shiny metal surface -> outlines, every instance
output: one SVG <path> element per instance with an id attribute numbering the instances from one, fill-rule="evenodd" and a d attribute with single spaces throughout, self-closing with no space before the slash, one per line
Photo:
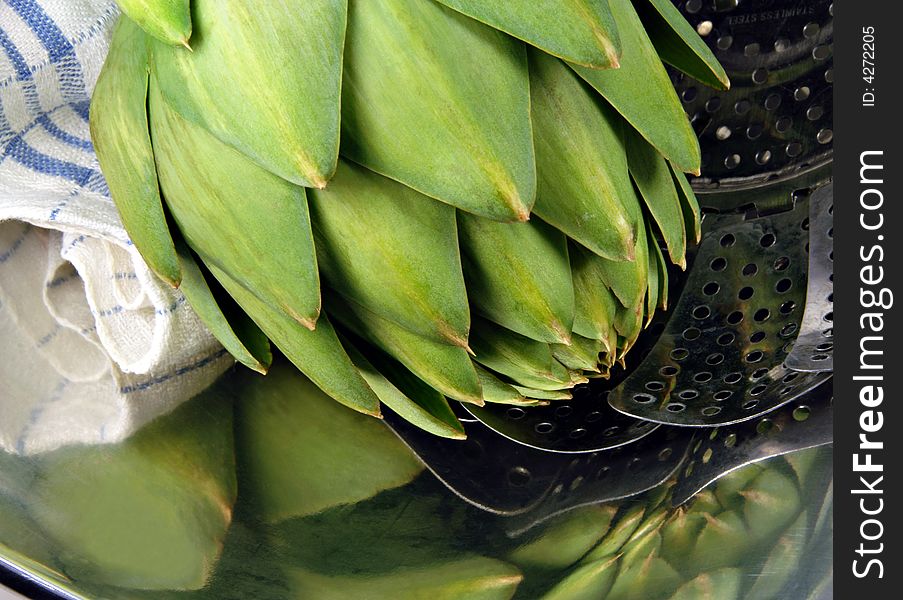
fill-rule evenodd
<path id="1" fill-rule="evenodd" d="M 641 494 L 560 512 L 553 491 L 537 504 L 546 516 L 534 523 L 534 515 L 502 516 L 471 506 L 414 463 L 390 476 L 367 465 L 406 465 L 405 448 L 377 421 L 349 412 L 350 420 L 325 419 L 311 430 L 302 419 L 320 401 L 286 363 L 280 363 L 266 379 L 244 372 L 232 373 L 213 390 L 119 445 L 73 448 L 38 457 L 0 456 L 0 556 L 72 598 L 157 599 L 322 599 L 511 598 L 524 599 L 586 597 L 610 600 L 689 598 L 703 581 L 720 587 L 718 599 L 817 598 L 830 582 L 831 451 L 818 449 L 791 453 L 735 472 L 709 486 L 681 508 L 671 508 L 675 477 Z M 652 444 L 654 438 L 690 430 L 662 427 L 639 442 Z M 323 452 L 342 436 L 353 452 Z M 659 451 L 669 443 L 679 455 L 678 440 L 657 440 Z M 492 447 L 471 463 L 492 462 Z M 542 452 L 545 458 L 573 460 L 573 456 Z M 234 479 L 238 497 L 227 494 Z M 199 447 L 195 436 L 200 432 L 206 442 Z M 638 479 L 649 465 L 635 471 Z"/>
<path id="2" fill-rule="evenodd" d="M 701 189 L 746 189 L 764 183 L 797 177 L 802 171 L 830 161 L 833 145 L 833 2 L 829 0 L 685 0 L 676 3 L 694 28 L 706 22 L 712 30 L 705 38 L 731 78 L 731 90 L 724 92 L 710 89 L 683 75 L 676 73 L 674 80 L 703 148 L 702 176 L 693 183 Z"/>
<path id="3" fill-rule="evenodd" d="M 607 402 L 609 391 L 607 382 L 600 382 L 596 385 L 590 384 L 577 386 L 573 391 L 573 400 L 565 402 L 556 401 L 545 407 L 531 407 L 527 409 L 488 404 L 484 407 L 462 406 L 490 429 L 513 441 L 542 450 L 566 453 L 582 453 L 608 450 L 636 442 L 655 430 L 657 425 L 625 415 L 614 410 Z"/>
<path id="4" fill-rule="evenodd" d="M 471 504 L 490 513 L 517 518 L 507 522 L 516 530 L 526 529 L 560 513 L 582 505 L 613 501 L 637 495 L 663 483 L 674 473 L 682 461 L 690 440 L 689 433 L 672 429 L 654 431 L 637 442 L 609 450 L 575 455 L 545 452 L 508 440 L 477 422 L 466 423 L 468 439 L 463 442 L 444 440 L 420 431 L 401 419 L 387 416 L 387 422 L 438 478 L 454 493 Z"/>
<path id="5" fill-rule="evenodd" d="M 759 419 L 700 432 L 691 443 L 687 458 L 678 471 L 672 501 L 676 506 L 685 503 L 707 486 L 733 471 L 753 463 L 777 456 L 833 443 L 833 387 L 830 380 L 807 395 L 772 412 Z"/>
<path id="6" fill-rule="evenodd" d="M 810 200 L 809 235 L 809 262 L 807 292 L 805 310 L 799 334 L 785 362 L 788 368 L 798 371 L 817 372 L 833 372 L 833 185 L 826 185 L 815 191 Z"/>
<path id="7" fill-rule="evenodd" d="M 798 375 L 788 370 L 783 363 L 799 331 L 806 300 L 807 252 L 809 213 L 807 198 L 800 198 L 790 210 L 761 215 L 754 213 L 710 216 L 706 218 L 703 239 L 690 265 L 683 290 L 662 335 L 640 365 L 608 396 L 612 407 L 633 417 L 665 424 L 700 427 L 724 425 L 752 419 L 792 400 L 824 380 L 825 376 L 814 374 Z"/>

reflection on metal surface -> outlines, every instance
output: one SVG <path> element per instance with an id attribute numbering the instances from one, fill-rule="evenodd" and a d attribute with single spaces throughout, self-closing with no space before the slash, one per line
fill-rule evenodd
<path id="1" fill-rule="evenodd" d="M 827 185 L 817 190 L 810 199 L 809 236 L 809 262 L 806 307 L 799 335 L 786 362 L 787 367 L 797 371 L 824 372 L 833 371 L 833 185 Z"/>
<path id="2" fill-rule="evenodd" d="M 473 505 L 495 514 L 521 517 L 510 522 L 515 529 L 527 528 L 556 514 L 586 504 L 612 501 L 636 495 L 661 484 L 675 471 L 683 458 L 690 438 L 689 433 L 672 429 L 656 431 L 634 443 L 609 450 L 575 455 L 543 452 L 506 439 L 478 423 L 467 423 L 468 440 L 461 442 L 442 440 L 418 430 L 400 419 L 387 416 L 387 421 L 433 472 L 455 493 Z"/>
<path id="3" fill-rule="evenodd" d="M 521 408 L 489 404 L 483 407 L 462 406 L 495 432 L 512 440 L 542 450 L 566 453 L 581 453 L 607 450 L 634 443 L 654 431 L 657 426 L 646 421 L 635 419 L 613 410 L 606 400 L 609 392 L 590 385 L 581 385 L 574 389 L 572 401 L 565 402 L 557 401 L 546 407 L 531 407 L 527 410 Z"/>
<path id="4" fill-rule="evenodd" d="M 711 483 L 733 471 L 749 464 L 796 451 L 832 443 L 833 435 L 833 387 L 830 380 L 809 394 L 766 415 L 761 419 L 700 432 L 690 447 L 690 452 L 685 463 L 680 468 L 672 499 L 675 505 L 683 504 Z"/>
<path id="5" fill-rule="evenodd" d="M 77 581 L 91 581 L 98 584 L 147 589 L 190 589 L 204 584 L 217 560 L 231 521 L 236 492 L 231 404 L 217 386 L 119 444 L 69 447 L 28 458 L 0 453 L 0 512 L 6 520 L 0 524 L 0 542 L 20 554 L 7 553 L 5 557 L 40 578 L 52 580 L 62 589 L 71 589 Z"/>
<path id="6" fill-rule="evenodd" d="M 830 452 L 817 449 L 792 454 L 732 472 L 679 508 L 671 508 L 675 479 L 671 474 L 683 455 L 691 430 L 661 427 L 632 446 L 581 456 L 542 452 L 504 439 L 507 449 L 488 444 L 479 456 L 454 441 L 460 453 L 447 455 L 448 465 L 485 463 L 509 486 L 511 474 L 500 470 L 531 452 L 541 485 L 531 510 L 516 516 L 500 516 L 462 501 L 429 473 L 381 471 L 379 464 L 395 463 L 404 446 L 379 422 L 346 410 L 347 419 L 324 418 L 309 427 L 298 416 L 335 405 L 285 363 L 278 363 L 266 379 L 244 372 L 231 373 L 216 389 L 154 424 L 123 444 L 65 449 L 44 457 L 0 456 L 0 552 L 4 560 L 74 597 L 181 600 L 231 599 L 464 598 L 479 591 L 481 599 L 561 598 L 580 591 L 590 597 L 610 600 L 692 598 L 701 585 L 717 585 L 718 598 L 805 598 L 830 579 Z M 628 477 L 590 481 L 588 468 L 604 473 L 604 467 L 626 470 L 649 491 L 614 501 Z M 326 440 L 346 439 L 348 453 L 324 452 Z M 239 489 L 237 500 L 227 492 L 233 477 Z M 467 427 L 490 431 L 472 420 Z M 189 434 L 204 430 L 203 442 Z"/>

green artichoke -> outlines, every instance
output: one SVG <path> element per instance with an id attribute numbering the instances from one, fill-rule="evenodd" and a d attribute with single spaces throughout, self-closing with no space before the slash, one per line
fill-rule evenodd
<path id="1" fill-rule="evenodd" d="M 569 397 L 569 389 L 591 377 L 604 377 L 628 352 L 657 308 L 667 305 L 668 262 L 684 268 L 686 247 L 699 239 L 699 209 L 682 172 L 699 173 L 700 148 L 661 61 L 714 85 L 728 86 L 724 70 L 668 0 L 278 0 L 128 0 L 91 103 L 91 131 L 103 172 L 131 239 L 156 274 L 181 290 L 208 327 L 239 362 L 264 373 L 272 360 L 270 340 L 324 393 L 359 412 L 379 416 L 382 404 L 427 431 L 453 439 L 464 436 L 447 400 L 534 405 Z"/>

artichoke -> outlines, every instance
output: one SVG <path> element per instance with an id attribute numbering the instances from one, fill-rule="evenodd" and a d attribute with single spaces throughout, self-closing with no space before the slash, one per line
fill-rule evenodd
<path id="1" fill-rule="evenodd" d="M 91 133 L 112 196 L 133 242 L 155 273 L 180 290 L 224 347 L 242 364 L 265 373 L 272 359 L 271 342 L 326 395 L 360 412 L 379 417 L 383 405 L 433 434 L 458 439 L 464 434 L 447 401 L 535 405 L 570 397 L 569 389 L 591 377 L 604 377 L 628 352 L 657 308 L 667 306 L 669 263 L 684 268 L 686 247 L 699 239 L 699 209 L 683 172 L 699 173 L 700 149 L 662 61 L 717 87 L 729 85 L 723 69 L 669 0 L 277 0 L 122 0 L 122 15 L 92 100 Z"/>

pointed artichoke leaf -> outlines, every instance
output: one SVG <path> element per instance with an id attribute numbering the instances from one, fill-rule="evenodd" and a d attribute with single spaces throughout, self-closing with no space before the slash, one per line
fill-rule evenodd
<path id="1" fill-rule="evenodd" d="M 503 404 L 522 405 L 526 403 L 531 403 L 512 386 L 501 380 L 488 370 L 474 363 L 482 388 L 484 400 L 489 403 Z"/>
<path id="2" fill-rule="evenodd" d="M 607 597 L 608 592 L 617 579 L 619 570 L 619 558 L 616 554 L 578 566 L 560 580 L 548 591 L 542 596 L 540 600 L 596 600 Z"/>
<path id="3" fill-rule="evenodd" d="M 647 237 L 649 245 L 649 266 L 647 270 L 647 290 L 645 310 L 645 323 L 644 327 L 648 327 L 652 320 L 656 309 L 660 302 L 660 291 L 659 268 L 657 254 L 660 250 L 658 248 L 658 243 L 652 233 L 651 228 L 647 229 Z"/>
<path id="4" fill-rule="evenodd" d="M 627 131 L 627 154 L 630 173 L 645 203 L 665 241 L 671 261 L 683 270 L 686 268 L 686 230 L 683 217 L 682 204 L 669 165 L 663 157 L 635 131 Z"/>
<path id="5" fill-rule="evenodd" d="M 334 171 L 338 155 L 341 76 L 346 23 L 346 0 L 269 0 L 265 2 L 247 2 L 243 0 L 192 0 L 193 31 L 190 50 L 156 43 L 153 49 L 153 66 L 166 100 L 187 120 L 206 129 L 221 141 L 231 146 L 271 172 L 302 186 L 323 188 Z"/>
<path id="6" fill-rule="evenodd" d="M 631 563 L 622 560 L 621 569 L 605 600 L 648 600 L 652 598 L 666 598 L 680 586 L 683 578 L 669 564 L 666 560 L 658 557 L 651 557 L 643 561 Z"/>
<path id="7" fill-rule="evenodd" d="M 498 363 L 498 356 L 492 357 L 483 354 L 482 358 L 475 357 L 474 362 L 488 370 L 499 379 L 510 385 L 529 400 L 539 400 L 562 399 L 562 395 L 569 394 L 571 389 L 575 387 L 576 383 L 572 381 L 566 368 L 556 361 L 554 372 L 549 375 L 538 375 L 534 372 L 524 369 L 519 370 L 517 365 L 506 362 Z M 528 397 L 523 391 L 524 389 L 539 392 Z M 547 399 L 546 395 L 554 397 Z"/>
<path id="8" fill-rule="evenodd" d="M 326 189 L 311 191 L 310 208 L 320 273 L 329 286 L 385 318 L 389 319 L 421 336 L 466 347 L 470 321 L 469 308 L 459 252 L 454 208 L 418 193 L 414 190 L 353 163 L 341 161 L 334 178 Z"/>
<path id="9" fill-rule="evenodd" d="M 462 13 L 522 40 L 552 55 L 586 67 L 601 69 L 618 67 L 621 50 L 617 29 L 607 0 L 505 0 L 501 2 L 487 2 L 483 0 L 437 0 L 442 3 Z"/>
<path id="10" fill-rule="evenodd" d="M 536 218 L 527 223 L 500 223 L 458 211 L 458 231 L 464 266 L 464 273 L 470 300 L 475 310 L 494 322 L 534 340 L 555 343 L 568 343 L 574 317 L 574 300 L 565 235 Z"/>
<path id="11" fill-rule="evenodd" d="M 262 301 L 214 264 L 204 259 L 205 264 L 223 287 L 293 364 L 324 392 L 341 404 L 362 413 L 379 417 L 379 399 L 355 367 L 339 340 L 335 331 L 325 314 L 319 321 L 315 330 L 310 330 L 302 326 L 293 318 Z"/>
<path id="12" fill-rule="evenodd" d="M 739 600 L 741 596 L 741 591 L 744 587 L 744 579 L 749 577 L 744 570 L 737 568 L 715 570 L 709 573 L 704 573 L 680 587 L 668 600 Z M 762 573 L 756 580 L 768 580 L 780 573 L 782 569 L 787 567 L 776 566 L 774 571 Z M 749 595 L 744 598 L 751 598 Z"/>
<path id="13" fill-rule="evenodd" d="M 380 366 L 379 369 L 347 339 L 342 338 L 343 344 L 358 370 L 383 403 L 394 412 L 416 426 L 435 435 L 451 439 L 466 439 L 464 427 L 458 420 L 444 396 L 418 378 L 400 364 L 376 350 L 368 349 L 369 353 Z"/>
<path id="14" fill-rule="evenodd" d="M 178 260 L 162 204 L 148 123 L 147 106 L 148 83 L 147 38 L 132 20 L 123 17 L 119 19 L 113 34 L 110 51 L 99 76 L 91 102 L 90 121 L 91 138 L 103 173 L 125 228 L 136 248 L 153 272 L 175 288 L 181 279 Z"/>
<path id="15" fill-rule="evenodd" d="M 636 255 L 634 261 L 615 261 L 603 258 L 584 249 L 580 259 L 589 263 L 580 268 L 587 269 L 594 276 L 600 277 L 605 286 L 612 292 L 622 306 L 635 308 L 641 305 L 646 293 L 647 281 L 647 256 L 648 249 L 644 241 L 641 245 L 638 238 L 636 249 Z M 645 227 L 640 226 L 637 231 L 642 233 L 642 237 L 645 241 Z"/>
<path id="16" fill-rule="evenodd" d="M 289 315 L 308 328 L 314 327 L 320 312 L 319 280 L 305 190 L 261 168 L 234 149 L 222 143 L 203 129 L 180 117 L 161 96 L 152 77 L 150 96 L 151 131 L 156 151 L 157 166 L 165 202 L 185 239 L 191 248 L 278 311 Z"/>
<path id="17" fill-rule="evenodd" d="M 530 339 L 482 318 L 475 320 L 471 340 L 475 361 L 491 370 L 504 376 L 519 385 L 544 390 L 556 390 L 566 387 L 574 387 L 565 369 L 553 359 L 549 344 Z"/>
<path id="18" fill-rule="evenodd" d="M 175 45 L 187 46 L 192 30 L 189 0 L 116 0 L 122 11 L 148 34 L 168 44 Z"/>
<path id="19" fill-rule="evenodd" d="M 529 54 L 531 92 L 538 175 L 537 196 L 534 212 L 547 222 L 601 256 L 615 260 L 627 260 L 633 256 L 636 222 L 631 219 L 631 207 L 625 206 L 633 197 L 622 141 L 622 120 L 617 114 L 597 98 L 563 62 L 532 49 Z"/>
<path id="20" fill-rule="evenodd" d="M 423 0 L 369 0 L 351 3 L 342 94 L 342 154 L 360 164 L 437 199 L 482 216 L 503 221 L 526 220 L 535 200 L 535 169 L 529 105 L 529 85 L 524 44 L 502 33 L 437 3 Z"/>
<path id="21" fill-rule="evenodd" d="M 698 535 L 696 544 L 692 552 L 685 558 L 691 574 L 728 567 L 735 567 L 741 565 L 755 548 L 756 540 L 740 515 L 734 510 L 720 512 L 717 516 L 706 515 L 705 524 Z M 781 523 L 780 528 L 786 527 L 786 523 Z"/>
<path id="22" fill-rule="evenodd" d="M 383 350 L 393 358 L 401 363 L 422 380 L 444 395 L 456 400 L 483 405 L 482 393 L 478 378 L 466 350 L 458 346 L 436 342 L 419 336 L 387 319 L 381 317 L 351 300 L 336 293 L 331 293 L 328 298 L 328 310 L 330 315 L 347 329 Z"/>
<path id="23" fill-rule="evenodd" d="M 694 192 L 686 177 L 674 164 L 669 162 L 676 184 L 676 188 L 680 196 L 684 220 L 687 230 L 687 236 L 692 239 L 697 243 L 701 240 L 702 236 L 701 226 L 702 216 L 699 204 Z"/>
<path id="24" fill-rule="evenodd" d="M 651 557 L 659 555 L 661 550 L 662 542 L 662 535 L 656 530 L 644 530 L 643 526 L 641 529 L 624 547 L 622 556 L 625 563 L 629 563 L 636 564 L 644 561 Z"/>
<path id="25" fill-rule="evenodd" d="M 641 504 L 632 504 L 625 507 L 626 511 L 616 521 L 599 544 L 580 560 L 584 564 L 600 561 L 620 554 L 625 543 L 627 543 L 641 525 L 646 508 Z"/>
<path id="26" fill-rule="evenodd" d="M 743 495 L 745 499 L 743 517 L 749 528 L 751 540 L 761 539 L 772 543 L 777 536 L 797 518 L 801 508 L 802 500 L 799 489 L 794 483 L 794 477 L 777 469 L 766 469 L 755 478 Z"/>
<path id="27" fill-rule="evenodd" d="M 560 400 L 570 400 L 573 398 L 573 394 L 569 391 L 559 390 L 540 390 L 518 385 L 512 385 L 515 389 L 528 399 L 555 401 Z"/>
<path id="28" fill-rule="evenodd" d="M 662 310 L 668 310 L 669 289 L 668 266 L 663 253 L 658 243 L 654 241 L 651 232 L 649 234 L 650 240 L 653 240 L 650 244 L 650 256 L 649 260 L 650 264 L 649 269 L 657 268 L 658 273 L 658 296 L 659 300 L 658 305 Z"/>
<path id="29" fill-rule="evenodd" d="M 551 376 L 553 360 L 548 343 L 537 341 L 517 333 L 482 317 L 475 317 L 472 335 L 472 346 L 476 357 L 498 357 L 492 360 L 503 360 L 511 363 L 542 376 Z"/>
<path id="30" fill-rule="evenodd" d="M 423 466 L 407 448 L 383 423 L 339 406 L 285 360 L 279 360 L 265 379 L 244 377 L 239 382 L 239 400 L 236 405 L 236 439 L 242 477 L 242 495 L 255 509 L 255 515 L 269 523 L 316 514 L 333 507 L 361 502 L 383 491 L 406 485 L 423 471 Z"/>
<path id="31" fill-rule="evenodd" d="M 593 70 L 574 65 L 575 71 L 603 96 L 636 129 L 663 155 L 684 171 L 699 174 L 701 157 L 698 141 L 674 89 L 669 77 L 643 27 L 630 0 L 609 0 L 620 33 L 623 49 L 620 69 L 614 70 Z"/>
<path id="32" fill-rule="evenodd" d="M 394 598 L 402 600 L 510 600 L 523 577 L 515 567 L 494 559 L 482 557 L 464 557 L 451 560 L 440 560 L 430 566 L 397 568 L 388 572 L 365 575 L 325 575 L 299 567 L 286 567 L 288 586 L 293 598 L 315 598 L 319 600 L 344 600 L 352 598 Z"/>
<path id="33" fill-rule="evenodd" d="M 572 371 L 556 360 L 552 361 L 552 375 L 557 379 L 564 381 L 569 381 L 576 385 L 583 383 L 587 383 L 589 380 L 581 373 L 577 371 Z"/>
<path id="34" fill-rule="evenodd" d="M 643 310 L 634 310 L 621 307 L 618 311 L 615 322 L 615 328 L 619 335 L 623 339 L 617 359 L 623 363 L 623 359 L 635 343 L 643 329 Z"/>
<path id="35" fill-rule="evenodd" d="M 569 393 L 578 384 L 572 381 L 566 368 L 556 362 L 561 369 L 556 369 L 556 374 L 551 378 L 540 378 L 530 373 L 514 375 L 501 374 L 507 379 L 511 379 L 512 387 L 519 388 L 526 388 L 544 393 L 549 392 L 553 395 L 558 396 Z M 562 399 L 558 397 L 554 398 L 542 398 L 538 395 L 534 395 L 527 398 L 538 400 Z"/>
<path id="36" fill-rule="evenodd" d="M 623 357 L 636 341 L 643 328 L 644 302 L 648 295 L 650 261 L 649 249 L 645 226 L 641 225 L 639 229 L 640 235 L 637 241 L 637 255 L 636 260 L 629 264 L 632 268 L 631 274 L 635 276 L 640 283 L 639 287 L 643 291 L 638 297 L 638 304 L 622 307 L 617 310 L 614 325 L 618 334 L 626 339 L 626 344 L 623 348 L 621 355 Z M 610 275 L 610 270 L 605 272 Z"/>
<path id="37" fill-rule="evenodd" d="M 604 271 L 606 261 L 573 241 L 569 241 L 569 256 L 571 267 L 576 309 L 573 329 L 575 333 L 583 337 L 601 340 L 609 353 L 614 350 L 614 341 L 611 337 L 614 319 L 619 303 L 612 290 L 606 285 Z"/>
<path id="38" fill-rule="evenodd" d="M 711 87 L 721 90 L 730 89 L 730 81 L 724 69 L 697 31 L 691 26 L 671 0 L 635 0 L 634 5 L 661 59 L 677 69 Z"/>
<path id="39" fill-rule="evenodd" d="M 227 297 L 218 300 L 211 289 L 210 283 L 218 287 L 215 280 L 209 281 L 185 244 L 179 239 L 176 246 L 183 276 L 180 288 L 192 308 L 214 336 L 237 361 L 255 371 L 265 375 L 272 360 L 272 354 L 268 340 L 261 330 L 239 309 L 233 311 L 227 316 L 225 309 L 221 307 L 221 302 L 232 301 Z"/>
<path id="40" fill-rule="evenodd" d="M 599 354 L 605 350 L 602 341 L 585 337 L 575 334 L 572 338 L 570 345 L 552 344 L 551 349 L 554 358 L 569 369 L 598 372 Z"/>

